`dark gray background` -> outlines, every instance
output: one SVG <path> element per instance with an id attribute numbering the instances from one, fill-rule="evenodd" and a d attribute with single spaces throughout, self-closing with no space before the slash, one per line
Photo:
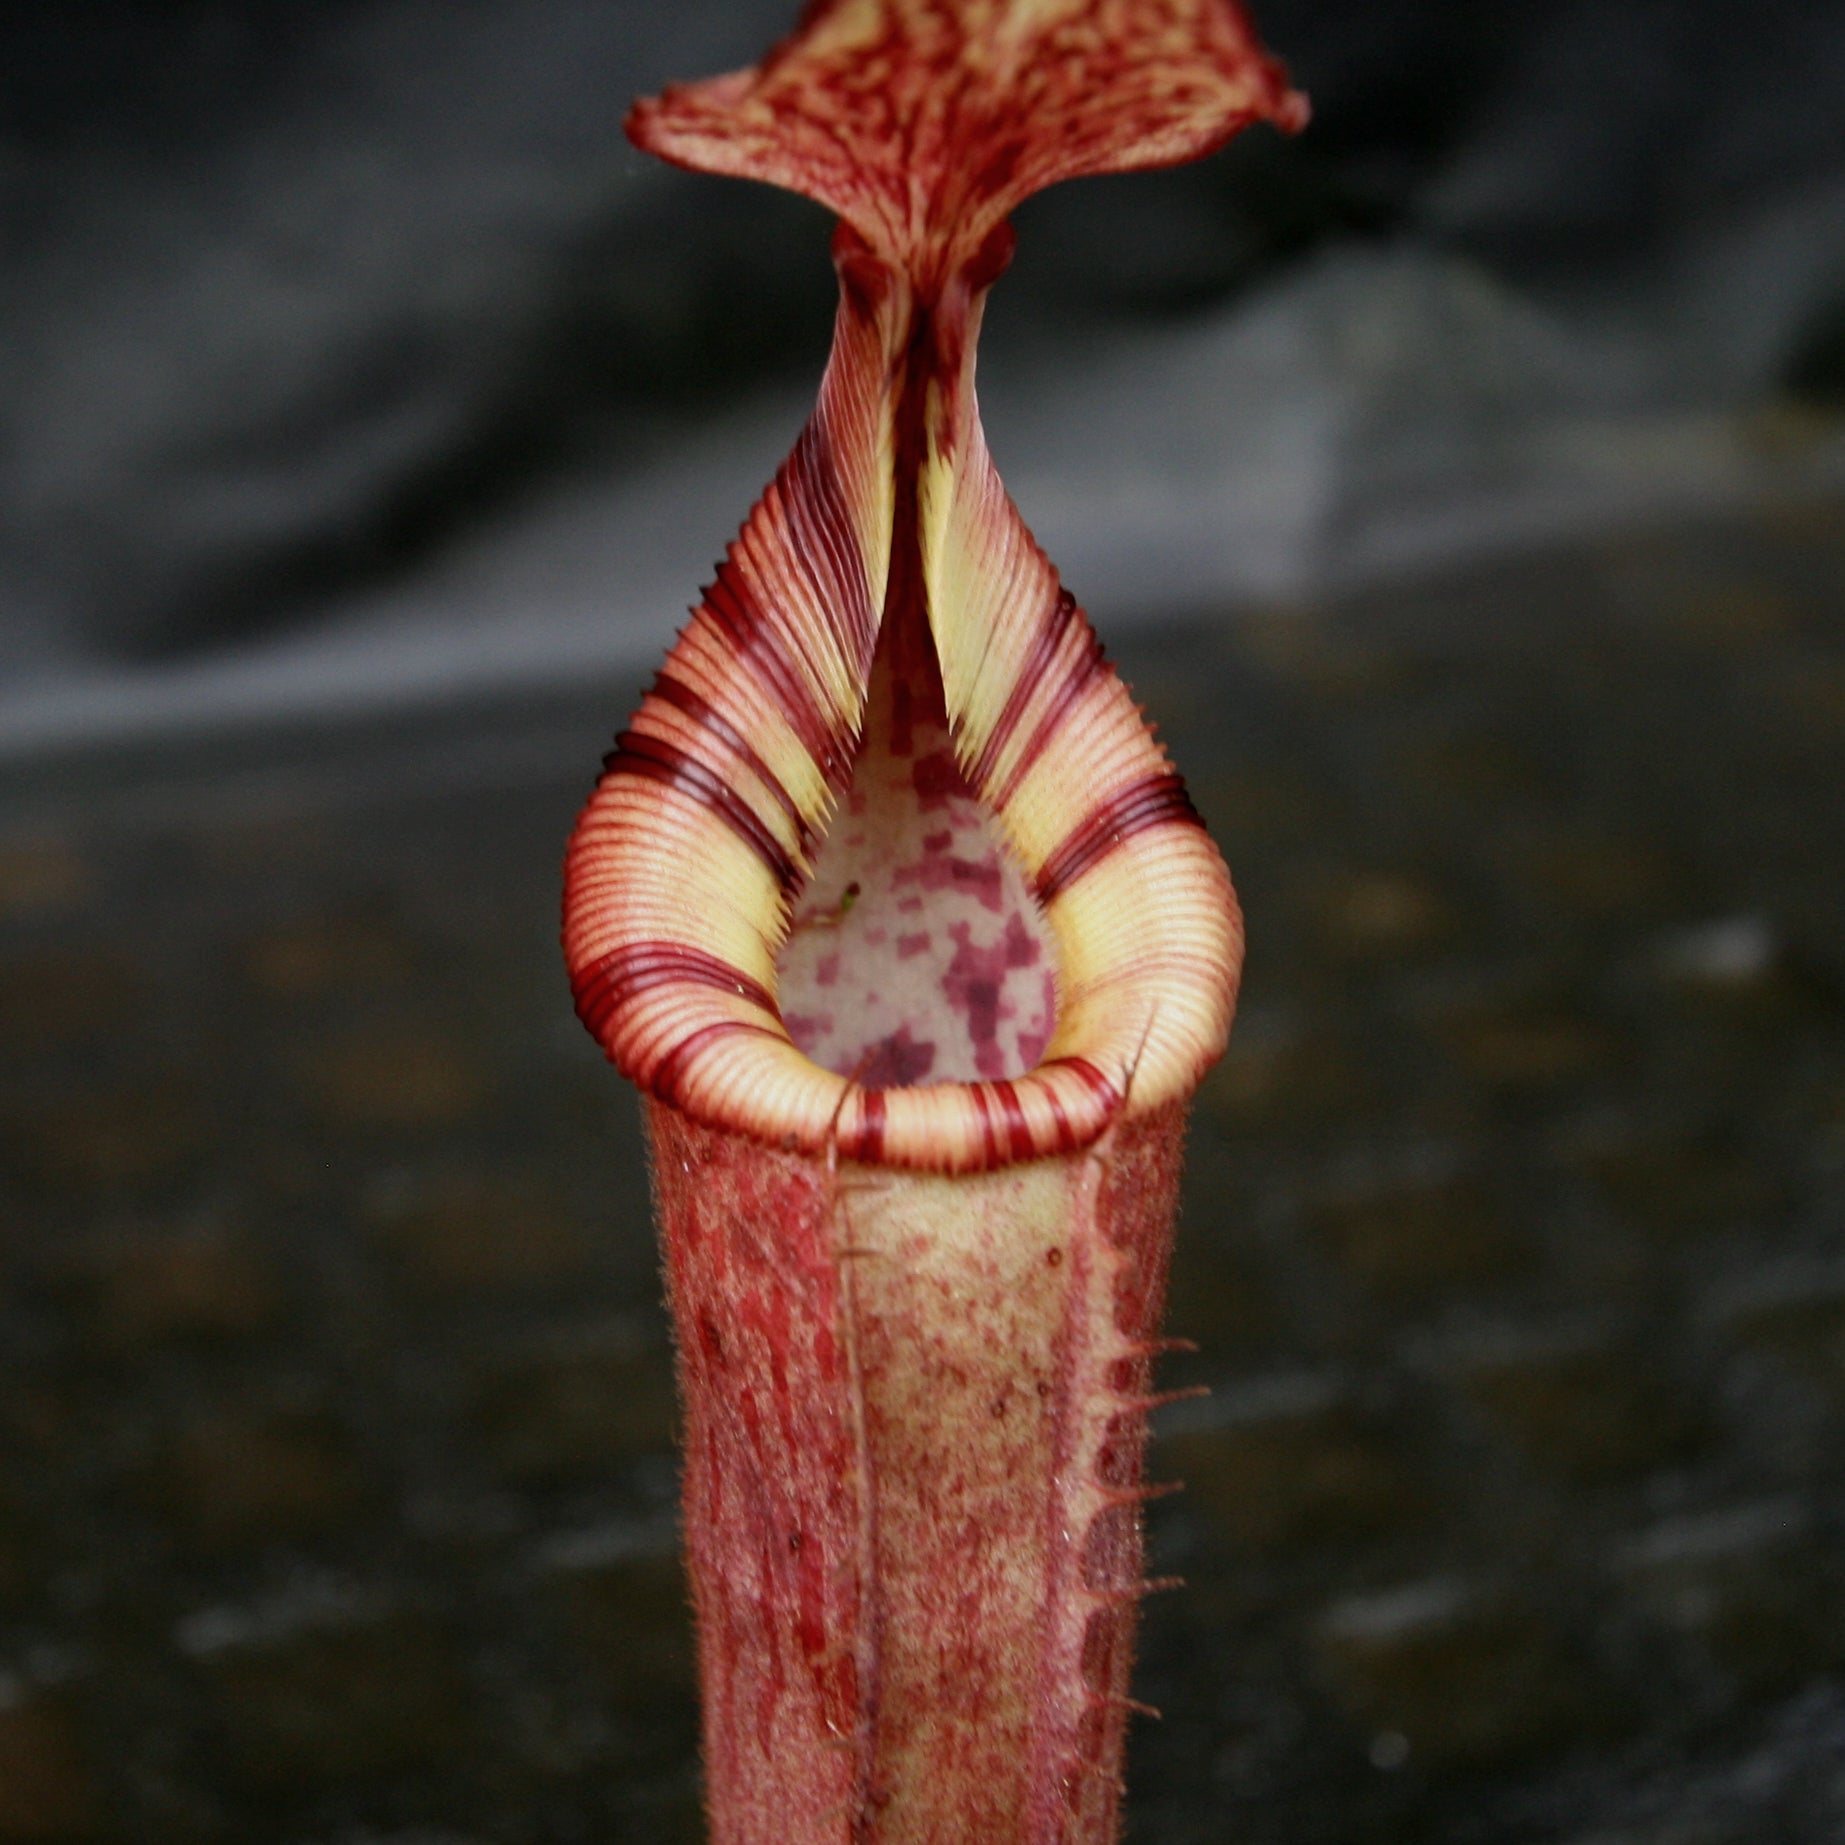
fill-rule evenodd
<path id="1" fill-rule="evenodd" d="M 832 301 L 822 213 L 798 200 L 668 170 L 627 147 L 619 123 L 635 93 L 749 60 L 792 20 L 788 0 L 655 7 L 594 0 L 368 0 L 6 7 L 0 34 L 0 731 L 17 747 L 58 735 L 546 677 L 650 657 L 797 427 L 824 354 Z M 1428 557 L 1665 507 L 1730 502 L 1840 464 L 1834 425 L 1759 426 L 1763 405 L 1835 403 L 1845 388 L 1845 13 L 1827 0 L 1481 5 L 1472 0 L 1271 0 L 1259 22 L 1317 110 L 1297 142 L 1261 130 L 1194 169 L 1064 188 L 1023 212 L 1021 256 L 991 315 L 985 394 L 997 453 L 1026 514 L 1104 624 L 1291 595 Z"/>

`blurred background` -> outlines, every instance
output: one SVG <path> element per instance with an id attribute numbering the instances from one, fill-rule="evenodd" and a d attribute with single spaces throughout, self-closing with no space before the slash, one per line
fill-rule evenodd
<path id="1" fill-rule="evenodd" d="M 1075 186 L 1033 202 L 988 320 L 982 397 L 1001 470 L 1170 743 L 1239 879 L 1253 944 L 1236 1042 L 1200 1103 L 1171 1320 L 1203 1348 L 1169 1370 L 1213 1397 L 1166 1412 L 1153 1466 L 1191 1489 L 1154 1509 L 1154 1566 L 1191 1584 L 1148 1608 L 1130 1837 L 1180 1845 L 1834 1845 L 1845 1833 L 1845 146 L 1845 13 L 1827 0 L 1579 0 L 1539 10 L 1443 0 L 1267 0 L 1259 21 L 1317 110 L 1298 141 L 1258 131 L 1193 169 Z M 674 1544 L 671 1376 L 632 1100 L 571 1018 L 554 937 L 561 845 L 612 731 L 806 412 L 831 330 L 826 216 L 800 201 L 646 162 L 619 134 L 633 94 L 749 61 L 793 20 L 793 0 L 97 1 L 0 14 L 0 1840 L 455 1845 L 699 1836 L 689 1655 Z"/>

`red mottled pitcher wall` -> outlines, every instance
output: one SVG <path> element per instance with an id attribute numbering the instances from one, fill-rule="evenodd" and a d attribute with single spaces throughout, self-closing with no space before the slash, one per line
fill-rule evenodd
<path id="1" fill-rule="evenodd" d="M 1089 1841 L 1113 1836 L 1135 1601 L 1141 1590 L 1140 1477 L 1153 1329 L 1159 1316 L 1183 1128 L 1177 1107 L 1125 1124 L 1085 1156 L 961 1178 L 919 1177 L 777 1153 L 656 1104 L 649 1109 L 685 1408 L 685 1524 L 697 1606 L 708 1789 L 715 1838 L 760 1845 L 849 1840 Z"/>

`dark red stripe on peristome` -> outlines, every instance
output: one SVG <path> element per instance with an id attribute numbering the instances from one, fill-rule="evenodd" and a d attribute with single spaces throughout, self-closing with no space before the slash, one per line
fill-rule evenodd
<path id="1" fill-rule="evenodd" d="M 609 774 L 631 773 L 676 787 L 719 816 L 761 859 L 784 892 L 792 891 L 800 879 L 797 866 L 756 812 L 711 770 L 677 744 L 644 732 L 630 731 L 619 736 L 616 747 L 603 761 Z"/>
<path id="2" fill-rule="evenodd" d="M 979 1115 L 983 1149 L 983 1166 L 990 1167 L 1000 1164 L 1003 1157 L 995 1127 L 987 1084 L 977 1083 L 970 1086 L 969 1093 Z"/>
<path id="3" fill-rule="evenodd" d="M 1042 1066 L 1040 1070 L 1065 1069 L 1077 1076 L 1099 1100 L 1104 1111 L 1112 1116 L 1122 1103 L 1123 1092 L 1088 1059 L 1080 1056 L 1068 1056 L 1055 1059 Z"/>
<path id="4" fill-rule="evenodd" d="M 1000 1080 L 992 1084 L 992 1090 L 1003 1118 L 1012 1158 L 1016 1160 L 1029 1158 L 1037 1151 L 1023 1107 L 1020 1103 L 1015 1085 L 1011 1080 Z"/>
<path id="5" fill-rule="evenodd" d="M 573 996 L 579 1018 L 598 1040 L 607 1043 L 606 1027 L 613 1014 L 635 998 L 662 985 L 691 985 L 732 993 L 775 1017 L 776 1003 L 759 983 L 719 958 L 697 948 L 667 941 L 651 940 L 623 945 L 604 954 L 572 977 Z"/>
<path id="6" fill-rule="evenodd" d="M 1039 625 L 1017 677 L 998 718 L 969 769 L 968 778 L 973 788 L 984 789 L 1013 733 L 1034 696 L 1062 638 L 1077 614 L 1077 604 L 1069 591 L 1060 589 Z"/>
<path id="7" fill-rule="evenodd" d="M 679 1089 L 688 1065 L 701 1049 L 713 1039 L 734 1034 L 748 1034 L 777 1037 L 780 1033 L 772 1028 L 738 1020 L 718 1020 L 699 1028 L 674 1044 L 652 1071 L 644 1075 L 645 1086 L 658 1097 L 676 1106 L 682 1106 Z"/>
<path id="8" fill-rule="evenodd" d="M 994 808 L 1003 809 L 1010 803 L 1023 779 L 1042 756 L 1056 732 L 1087 687 L 1100 674 L 1112 671 L 1100 640 L 1093 637 L 1048 702 L 1029 740 L 1021 750 L 1003 786 L 994 790 L 989 797 Z"/>
<path id="9" fill-rule="evenodd" d="M 767 789 L 802 837 L 804 849 L 811 851 L 818 837 L 778 777 L 769 768 L 748 740 L 712 702 L 664 668 L 657 674 L 649 693 L 680 710 L 718 738 Z"/>
<path id="10" fill-rule="evenodd" d="M 842 1149 L 848 1156 L 865 1163 L 875 1164 L 883 1160 L 887 1112 L 884 1092 L 880 1090 L 858 1090 L 861 1100 L 860 1120 L 850 1146 Z"/>
<path id="11" fill-rule="evenodd" d="M 1075 1145 L 1075 1139 L 1068 1116 L 1054 1084 L 1045 1084 L 1043 1094 L 1056 1126 L 1057 1139 L 1055 1151 L 1066 1151 Z"/>
<path id="12" fill-rule="evenodd" d="M 841 622 L 861 656 L 867 656 L 875 638 L 876 624 L 860 554 L 850 538 L 852 523 L 829 436 L 818 417 L 803 432 L 787 465 L 784 503 L 786 528 L 792 550 Z M 822 559 L 827 580 L 822 581 Z"/>
<path id="13" fill-rule="evenodd" d="M 727 559 L 703 597 L 703 611 L 731 643 L 726 650 L 743 670 L 755 675 L 829 782 L 850 773 L 850 756 L 816 701 L 805 678 L 791 662 L 775 627 L 754 604 L 735 566 Z"/>
<path id="14" fill-rule="evenodd" d="M 1035 889 L 1040 901 L 1048 903 L 1129 839 L 1157 825 L 1173 821 L 1202 826 L 1179 775 L 1170 770 L 1152 772 L 1126 785 L 1083 820 L 1047 859 L 1036 876 Z"/>

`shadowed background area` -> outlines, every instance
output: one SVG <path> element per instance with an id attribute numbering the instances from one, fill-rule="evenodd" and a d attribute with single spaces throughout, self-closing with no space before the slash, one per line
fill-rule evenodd
<path id="1" fill-rule="evenodd" d="M 1845 1833 L 1845 891 L 1838 862 L 1845 711 L 1845 19 L 1829 4 L 1480 6 L 1271 0 L 1260 21 L 1318 110 L 1298 142 L 1258 133 L 1197 168 L 1053 192 L 1021 213 L 1021 258 L 993 301 L 983 395 L 1001 469 L 1165 733 L 1239 879 L 1253 942 L 1238 1036 L 1200 1103 L 1171 1320 L 1204 1348 L 1168 1371 L 1215 1394 L 1165 1413 L 1153 1469 L 1191 1487 L 1155 1509 L 1153 1567 L 1191 1585 L 1150 1605 L 1139 1694 L 1169 1713 L 1135 1738 L 1133 1836 L 1164 1841 L 1819 1845 Z M 556 948 L 557 860 L 577 802 L 677 618 L 801 422 L 831 323 L 824 215 L 794 200 L 649 164 L 619 138 L 631 94 L 755 56 L 793 8 L 352 0 L 155 7 L 108 0 L 0 25 L 0 1841 L 502 1842 L 698 1836 L 690 1664 L 674 1546 L 671 1378 L 632 1103 L 570 1015 Z"/>

